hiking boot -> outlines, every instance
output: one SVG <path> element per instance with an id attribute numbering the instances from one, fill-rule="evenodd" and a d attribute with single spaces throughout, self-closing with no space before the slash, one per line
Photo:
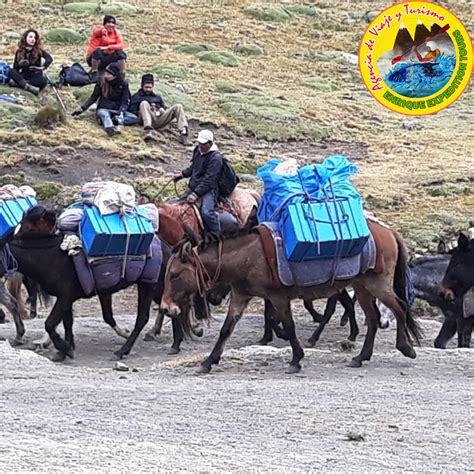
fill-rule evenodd
<path id="1" fill-rule="evenodd" d="M 156 132 L 152 129 L 147 129 L 144 138 L 145 143 L 146 142 L 156 142 L 157 140 L 156 136 Z"/>
<path id="2" fill-rule="evenodd" d="M 40 89 L 37 87 L 30 85 L 32 84 L 26 83 L 24 87 L 24 91 L 25 90 L 35 95 L 39 95 Z"/>
<path id="3" fill-rule="evenodd" d="M 108 136 L 111 137 L 121 133 L 121 132 L 114 127 L 106 127 L 105 130 Z"/>

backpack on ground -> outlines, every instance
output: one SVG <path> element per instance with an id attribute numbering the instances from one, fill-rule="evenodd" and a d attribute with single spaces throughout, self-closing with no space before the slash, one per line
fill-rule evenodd
<path id="1" fill-rule="evenodd" d="M 89 75 L 85 70 L 82 65 L 78 63 L 75 63 L 70 66 L 62 66 L 61 70 L 59 74 L 59 85 L 64 86 L 72 86 L 79 87 L 91 84 L 93 83 Z"/>
<path id="2" fill-rule="evenodd" d="M 0 62 L 0 85 L 3 85 L 8 84 L 9 80 L 9 71 L 10 67 L 7 63 L 3 62 Z"/>
<path id="3" fill-rule="evenodd" d="M 223 165 L 219 181 L 219 195 L 225 198 L 230 196 L 236 187 L 240 180 L 230 163 L 226 158 L 222 158 Z"/>

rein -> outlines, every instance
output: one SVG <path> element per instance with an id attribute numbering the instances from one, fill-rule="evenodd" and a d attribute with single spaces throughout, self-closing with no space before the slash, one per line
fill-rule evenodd
<path id="1" fill-rule="evenodd" d="M 221 274 L 222 266 L 222 262 L 223 244 L 222 240 L 219 240 L 217 251 L 217 267 L 214 276 L 211 278 L 199 254 L 198 247 L 193 247 L 192 251 L 195 268 L 196 279 L 199 295 L 204 298 L 207 294 L 217 282 Z"/>

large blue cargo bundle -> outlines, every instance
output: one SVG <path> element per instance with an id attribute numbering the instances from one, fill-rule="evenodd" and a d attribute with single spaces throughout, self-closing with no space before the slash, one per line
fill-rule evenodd
<path id="1" fill-rule="evenodd" d="M 148 251 L 154 235 L 154 230 L 151 222 L 144 211 L 136 209 L 132 212 L 102 215 L 97 207 L 93 206 L 84 206 L 84 216 L 81 223 L 80 230 L 84 251 L 90 257 L 119 256 L 129 255 L 134 256 L 145 255 Z"/>
<path id="2" fill-rule="evenodd" d="M 359 254 L 362 250 L 369 236 L 369 230 L 363 212 L 360 212 L 361 206 L 360 200 L 352 198 L 326 202 L 297 203 L 289 205 L 283 214 L 280 225 L 287 257 L 290 261 L 302 261 L 333 257 L 350 257 Z"/>
<path id="3" fill-rule="evenodd" d="M 36 199 L 29 197 L 25 197 L 23 198 L 17 198 L 5 200 L 0 200 L 0 239 L 8 236 L 21 222 L 26 211 L 37 205 Z"/>
<path id="4" fill-rule="evenodd" d="M 264 182 L 265 191 L 258 212 L 258 222 L 278 222 L 283 237 L 287 258 L 291 261 L 303 261 L 324 258 L 347 257 L 356 255 L 361 252 L 370 234 L 363 211 L 362 198 L 348 177 L 358 169 L 342 156 L 330 156 L 322 164 L 305 166 L 292 173 L 284 175 L 275 172 L 275 168 L 282 163 L 282 160 L 271 160 L 258 170 L 257 174 Z"/>

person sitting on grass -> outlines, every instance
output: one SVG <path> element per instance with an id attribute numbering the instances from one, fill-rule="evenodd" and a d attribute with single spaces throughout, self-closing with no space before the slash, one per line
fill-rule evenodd
<path id="1" fill-rule="evenodd" d="M 130 98 L 130 92 L 128 83 L 123 78 L 119 67 L 117 63 L 112 63 L 106 67 L 104 75 L 96 85 L 92 94 L 88 100 L 79 108 L 72 113 L 73 116 L 77 117 L 89 108 L 93 104 L 98 101 L 96 115 L 101 122 L 107 134 L 111 136 L 121 132 L 114 126 L 114 119 L 116 124 L 132 125 L 138 123 L 138 117 L 127 111 Z"/>
<path id="2" fill-rule="evenodd" d="M 13 68 L 9 68 L 9 73 L 10 85 L 20 87 L 33 94 L 38 95 L 40 91 L 46 87 L 47 83 L 47 79 L 42 72 L 49 67 L 53 61 L 53 57 L 43 49 L 43 42 L 38 32 L 33 29 L 28 29 L 22 36 L 19 43 L 18 49 L 15 54 L 14 63 Z"/>
<path id="3" fill-rule="evenodd" d="M 129 112 L 139 117 L 141 123 L 143 124 L 145 132 L 144 141 L 156 141 L 156 137 L 155 130 L 163 128 L 175 119 L 177 120 L 177 125 L 180 132 L 180 142 L 187 145 L 188 127 L 188 122 L 181 104 L 174 105 L 167 109 L 162 98 L 162 97 L 154 92 L 154 78 L 152 74 L 144 74 L 141 80 L 141 88 L 132 96 L 129 107 Z"/>
<path id="4" fill-rule="evenodd" d="M 110 63 L 117 63 L 123 76 L 125 72 L 127 55 L 124 50 L 124 44 L 121 33 L 116 26 L 116 20 L 114 16 L 110 15 L 106 15 L 103 20 L 103 25 L 95 26 L 92 31 L 86 53 L 86 59 L 88 64 L 91 68 L 90 75 L 92 81 L 96 81 L 98 76 L 98 70 L 104 70 Z"/>

